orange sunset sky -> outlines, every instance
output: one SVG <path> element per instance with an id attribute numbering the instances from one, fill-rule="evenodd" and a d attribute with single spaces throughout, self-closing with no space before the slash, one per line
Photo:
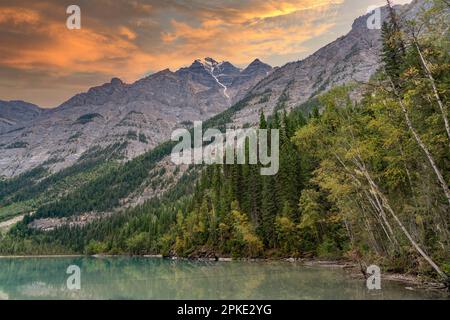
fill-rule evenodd
<path id="1" fill-rule="evenodd" d="M 194 59 L 210 56 L 220 61 L 227 60 L 242 68 L 257 57 L 274 66 L 280 66 L 287 62 L 301 59 L 350 30 L 353 20 L 366 12 L 369 5 L 383 5 L 384 0 L 282 0 L 278 1 L 246 0 L 193 0 L 189 1 L 175 0 L 156 1 L 152 0 L 90 0 L 72 1 L 50 0 L 0 0 L 0 100 L 23 100 L 37 104 L 42 107 L 55 107 L 75 94 L 118 77 L 129 83 L 156 71 L 167 68 L 174 70 L 190 64 Z M 76 3 L 81 9 L 81 30 L 67 30 L 66 25 L 66 7 Z M 411 2 L 407 0 L 396 0 L 397 4 Z"/>

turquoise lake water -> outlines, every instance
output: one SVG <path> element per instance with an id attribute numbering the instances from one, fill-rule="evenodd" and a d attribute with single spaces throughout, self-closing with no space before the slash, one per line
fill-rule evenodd
<path id="1" fill-rule="evenodd" d="M 125 257 L 103 258 L 81 257 L 79 258 L 14 258 L 0 259 L 0 299 L 196 299 L 200 300 L 209 299 L 448 299 L 447 295 L 432 291 L 406 289 L 407 285 L 398 282 L 382 281 L 382 290 L 368 291 L 364 280 L 354 278 L 340 268 L 318 267 L 309 267 L 287 262 L 247 262 L 243 261 L 223 262 L 211 262 Z M 80 267 L 80 290 L 69 290 L 66 283 L 69 276 L 66 272 L 71 264 Z"/>

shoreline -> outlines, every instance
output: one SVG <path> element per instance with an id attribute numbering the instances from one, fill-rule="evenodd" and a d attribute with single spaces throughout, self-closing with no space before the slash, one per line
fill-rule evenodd
<path id="1" fill-rule="evenodd" d="M 335 268 L 344 270 L 350 278 L 364 280 L 365 276 L 356 262 L 344 259 L 339 260 L 313 259 L 283 258 L 247 258 L 237 259 L 228 257 L 206 258 L 189 258 L 173 256 L 166 257 L 162 255 L 104 255 L 100 254 L 92 255 L 84 255 L 80 254 L 66 255 L 59 254 L 55 255 L 28 255 L 0 256 L 0 259 L 25 259 L 34 258 L 38 259 L 53 258 L 95 258 L 99 259 L 106 258 L 117 258 L 119 257 L 157 259 L 196 261 L 223 262 L 277 262 L 296 263 L 302 266 L 309 267 Z M 395 273 L 384 272 L 381 279 L 385 280 L 405 284 L 407 290 L 429 290 L 443 292 L 449 292 L 443 283 L 422 279 L 415 275 Z"/>
<path id="2" fill-rule="evenodd" d="M 89 257 L 89 256 L 78 254 L 75 254 L 71 255 L 22 255 L 4 256 L 0 256 L 0 259 L 13 259 L 32 258 L 74 258 L 85 257 Z"/>

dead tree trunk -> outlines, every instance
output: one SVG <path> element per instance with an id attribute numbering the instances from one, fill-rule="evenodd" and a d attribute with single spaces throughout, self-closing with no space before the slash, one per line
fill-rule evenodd
<path id="1" fill-rule="evenodd" d="M 433 169 L 436 175 L 440 185 L 446 197 L 450 206 L 450 191 L 440 170 L 437 166 L 432 155 L 426 146 L 423 142 L 418 133 L 412 124 L 409 114 L 406 107 L 398 93 L 392 80 L 390 78 L 391 85 L 395 95 L 401 107 L 407 125 L 409 129 L 413 135 L 416 141 L 425 154 Z"/>
<path id="2" fill-rule="evenodd" d="M 404 234 L 412 245 L 417 251 L 433 268 L 443 280 L 447 283 L 449 280 L 448 276 L 444 273 L 434 261 L 426 254 L 412 237 L 401 221 L 395 213 L 390 205 L 388 200 L 385 196 L 381 191 L 378 186 L 372 178 L 370 174 L 363 163 L 355 159 L 354 161 L 358 168 L 364 175 L 367 181 L 371 187 L 374 192 L 376 192 L 381 200 L 382 204 L 391 215 L 394 219 Z"/>
<path id="3" fill-rule="evenodd" d="M 414 35 L 413 37 L 413 41 L 416 49 L 418 53 L 425 73 L 430 81 L 433 91 L 433 93 L 436 99 L 440 109 L 444 123 L 447 134 L 450 143 L 450 123 L 449 125 L 447 106 L 443 103 L 438 92 L 435 80 L 427 63 L 423 55 L 419 45 L 416 37 Z"/>

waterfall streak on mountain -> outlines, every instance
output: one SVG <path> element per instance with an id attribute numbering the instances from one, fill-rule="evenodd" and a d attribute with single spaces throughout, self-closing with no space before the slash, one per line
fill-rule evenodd
<path id="1" fill-rule="evenodd" d="M 228 94 L 227 93 L 227 85 L 226 87 L 223 83 L 222 84 L 219 80 L 214 74 L 215 66 L 211 66 L 211 70 L 208 72 L 210 72 L 212 76 L 219 85 L 224 88 L 224 89 L 223 93 L 225 97 L 229 100 L 230 100 L 230 98 Z M 206 67 L 205 68 L 207 71 Z"/>

